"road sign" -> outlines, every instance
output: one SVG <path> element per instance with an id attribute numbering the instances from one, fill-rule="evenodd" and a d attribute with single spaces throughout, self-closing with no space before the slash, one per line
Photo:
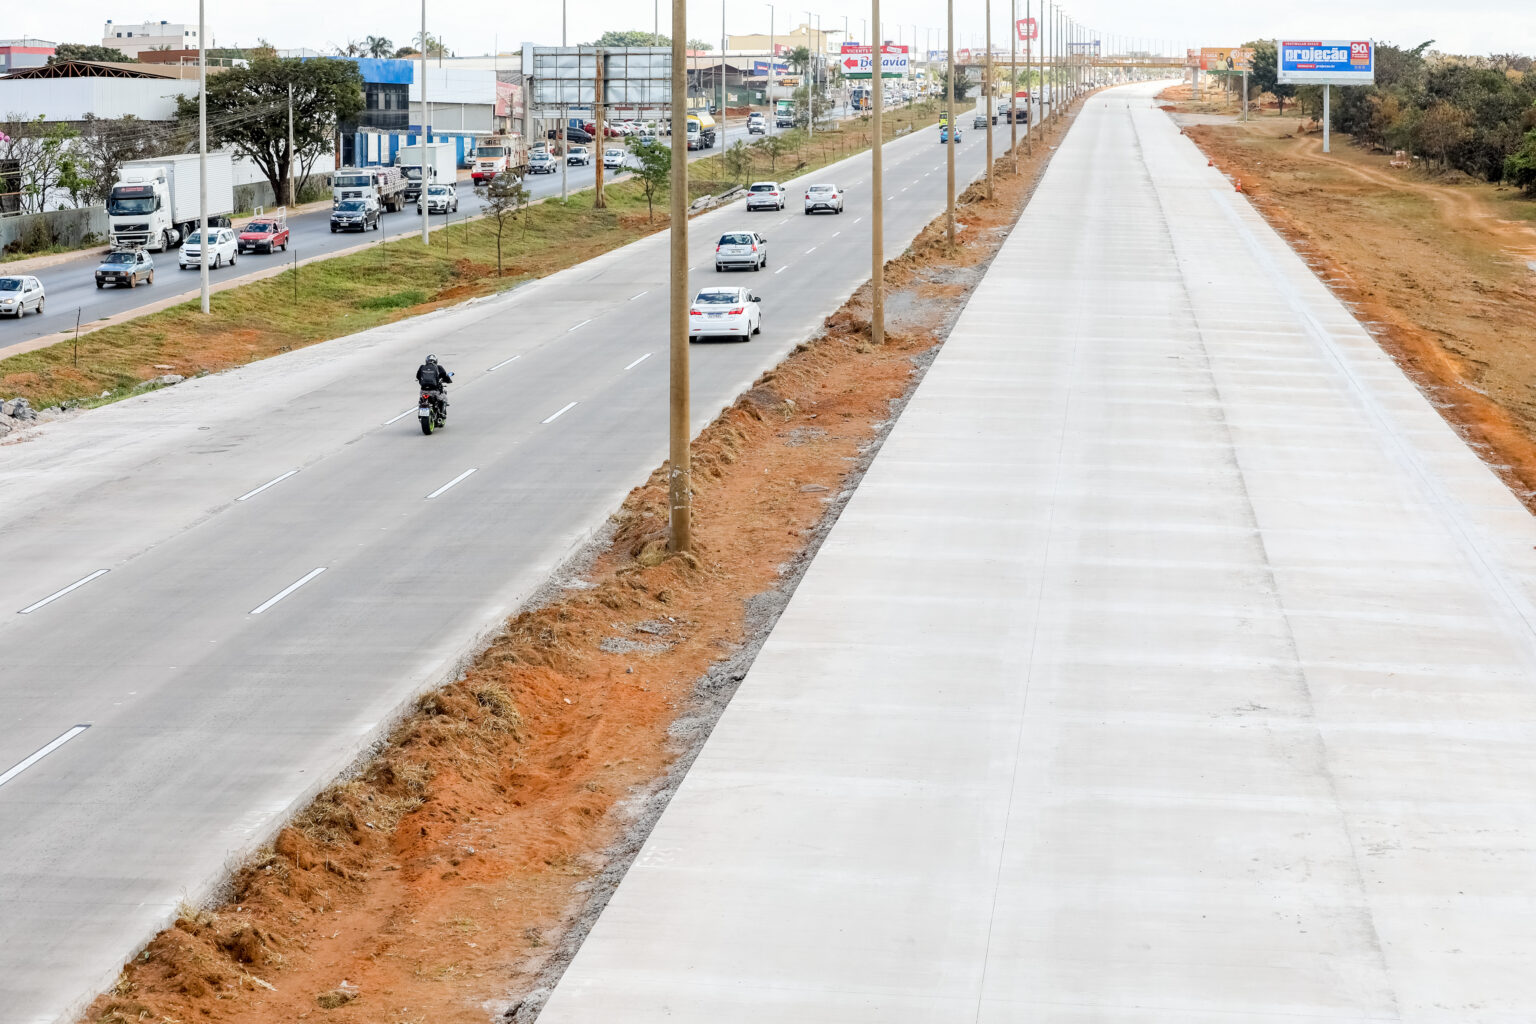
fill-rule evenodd
<path id="1" fill-rule="evenodd" d="M 1028 41 L 1038 39 L 1038 24 L 1036 18 L 1026 18 L 1017 20 L 1016 27 L 1019 41 Z"/>
<path id="2" fill-rule="evenodd" d="M 1278 82 L 1282 84 L 1374 85 L 1374 44 L 1370 41 L 1322 41 L 1288 40 L 1278 43 L 1279 57 Z"/>
<path id="3" fill-rule="evenodd" d="M 845 79 L 872 79 L 873 47 L 856 44 L 842 44 L 840 62 Z M 908 75 L 909 63 L 908 47 L 888 44 L 882 47 L 881 66 L 881 78 L 904 78 Z"/>

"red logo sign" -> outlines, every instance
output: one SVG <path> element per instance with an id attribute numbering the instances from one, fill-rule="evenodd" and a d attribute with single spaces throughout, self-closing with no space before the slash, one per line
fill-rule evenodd
<path id="1" fill-rule="evenodd" d="M 1022 41 L 1033 40 L 1038 38 L 1038 24 L 1035 18 L 1027 18 L 1017 20 L 1017 26 L 1018 39 Z"/>

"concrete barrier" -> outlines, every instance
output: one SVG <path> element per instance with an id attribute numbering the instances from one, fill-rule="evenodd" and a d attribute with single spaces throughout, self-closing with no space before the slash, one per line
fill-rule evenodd
<path id="1" fill-rule="evenodd" d="M 104 205 L 58 210 L 0 218 L 0 252 L 15 252 L 41 250 L 56 246 L 75 248 L 89 244 L 93 238 L 105 239 L 108 223 Z"/>

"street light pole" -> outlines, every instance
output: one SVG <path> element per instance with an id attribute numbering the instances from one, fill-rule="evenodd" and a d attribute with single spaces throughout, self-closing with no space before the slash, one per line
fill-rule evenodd
<path id="1" fill-rule="evenodd" d="M 207 148 L 206 59 L 204 10 L 205 6 L 204 0 L 199 0 L 198 46 L 199 52 L 199 177 L 200 199 L 199 226 L 200 307 L 203 314 L 210 313 L 209 250 L 210 246 L 207 203 Z"/>
<path id="2" fill-rule="evenodd" d="M 807 46 L 808 52 L 811 58 L 811 63 L 808 69 L 807 96 L 807 130 L 808 138 L 814 136 L 815 65 L 817 58 L 817 51 Z M 812 39 L 811 20 L 813 16 L 810 10 L 806 10 L 807 20 L 806 24 L 808 45 Z"/>
<path id="3" fill-rule="evenodd" d="M 563 202 L 568 199 L 568 155 L 570 126 L 567 107 L 563 103 L 560 108 L 560 123 L 557 129 L 556 150 L 560 155 L 561 178 L 561 197 Z M 561 1 L 562 24 L 561 47 L 567 46 L 566 0 Z M 594 140 L 597 151 L 597 163 L 601 164 L 603 141 Z M 524 74 L 530 73 L 531 69 L 524 69 Z"/>
<path id="4" fill-rule="evenodd" d="M 1012 168 L 1017 172 L 1017 94 L 1018 90 L 1017 81 L 1018 74 L 1017 55 L 1018 26 L 1017 11 L 1017 0 L 1010 0 L 1010 54 L 1009 75 L 1010 91 L 1008 112 L 1010 116 L 1010 149 Z"/>
<path id="5" fill-rule="evenodd" d="M 727 130 L 728 112 L 728 98 L 726 80 L 726 19 L 725 0 L 721 0 L 721 12 L 722 16 L 720 62 L 719 72 L 720 84 L 720 113 L 721 168 L 724 173 L 726 162 L 726 153 L 728 149 Z"/>
<path id="6" fill-rule="evenodd" d="M 775 21 L 776 11 L 773 3 L 764 4 L 770 8 L 770 46 L 767 91 L 766 96 L 770 109 L 776 111 L 776 103 L 773 93 L 776 75 L 776 48 Z M 775 114 L 775 132 L 777 127 Z"/>
<path id="7" fill-rule="evenodd" d="M 428 87 L 426 78 L 427 58 L 426 0 L 422 0 L 421 13 L 420 63 L 422 108 L 421 141 L 421 183 L 419 195 L 422 214 L 422 241 L 424 245 L 430 245 L 429 206 L 429 171 L 430 119 L 428 103 Z"/>
<path id="8" fill-rule="evenodd" d="M 871 286 L 872 309 L 871 318 L 871 342 L 876 345 L 882 345 L 884 341 L 883 220 L 883 81 L 882 76 L 883 54 L 879 43 L 872 43 L 871 113 L 872 141 L 871 151 L 872 167 Z M 876 25 L 880 25 L 880 0 L 871 0 L 871 18 Z"/>
<path id="9" fill-rule="evenodd" d="M 955 137 L 957 126 L 954 107 L 955 97 L 954 85 L 956 72 L 954 36 L 954 0 L 947 0 L 947 28 L 948 70 L 946 78 L 947 106 L 946 156 L 947 172 L 946 209 L 946 234 L 949 245 L 954 246 L 956 241 L 955 189 L 956 183 L 955 158 Z"/>
<path id="10" fill-rule="evenodd" d="M 985 33 L 986 58 L 985 62 L 986 134 L 986 157 L 987 161 L 986 174 L 987 198 L 992 199 L 994 195 L 994 101 L 995 81 L 992 52 L 992 29 L 991 0 L 985 0 L 984 9 L 986 22 Z"/>
<path id="11" fill-rule="evenodd" d="M 669 479 L 669 549 L 684 552 L 692 547 L 691 521 L 690 384 L 689 376 L 688 185 L 686 129 L 680 140 L 675 127 L 687 125 L 686 0 L 672 0 L 672 37 L 671 114 L 673 129 L 671 152 L 669 245 L 670 251 L 670 296 Z"/>

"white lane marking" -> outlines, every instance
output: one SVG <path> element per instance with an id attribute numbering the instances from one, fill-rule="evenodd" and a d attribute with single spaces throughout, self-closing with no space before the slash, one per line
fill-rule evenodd
<path id="1" fill-rule="evenodd" d="M 887 201 L 893 201 L 896 197 L 896 195 L 892 195 L 887 197 Z"/>
<path id="2" fill-rule="evenodd" d="M 903 192 L 907 190 L 907 187 L 904 186 L 898 191 Z"/>
<path id="3" fill-rule="evenodd" d="M 541 424 L 549 424 L 575 406 L 578 402 L 572 401 L 550 416 L 542 421 Z"/>
<path id="4" fill-rule="evenodd" d="M 412 408 L 384 422 L 384 425 L 390 425 L 407 416 L 417 412 L 419 408 Z"/>
<path id="5" fill-rule="evenodd" d="M 783 273 L 788 267 L 787 265 L 780 267 L 773 272 L 776 274 Z"/>
<path id="6" fill-rule="evenodd" d="M 805 254 L 810 254 L 816 250 L 817 246 L 812 246 L 811 248 L 805 251 Z"/>
<path id="7" fill-rule="evenodd" d="M 589 318 L 580 322 L 568 329 L 567 333 L 572 332 L 589 323 L 596 318 Z"/>
<path id="8" fill-rule="evenodd" d="M 235 501 L 244 501 L 283 481 L 297 473 L 297 468 L 284 473 L 279 476 L 236 498 Z"/>
<path id="9" fill-rule="evenodd" d="M 87 730 L 90 726 L 86 724 L 77 724 L 46 745 L 0 775 L 0 786 L 4 785 L 65 743 Z"/>
<path id="10" fill-rule="evenodd" d="M 78 588 L 106 574 L 110 570 L 100 569 L 54 593 L 20 610 L 18 614 L 28 614 L 64 596 Z"/>
<path id="11" fill-rule="evenodd" d="M 470 468 L 436 490 L 426 496 L 427 500 L 434 499 L 470 476 L 478 470 L 475 468 Z"/>
<path id="12" fill-rule="evenodd" d="M 832 236 L 829 236 L 834 238 L 839 236 L 840 235 L 840 231 L 835 231 Z"/>
<path id="13" fill-rule="evenodd" d="M 856 218 L 854 222 L 852 223 L 856 225 L 862 221 L 862 217 L 858 217 L 860 218 Z"/>
<path id="14" fill-rule="evenodd" d="M 778 225 L 782 225 L 788 223 L 790 217 L 785 217 L 778 222 Z"/>
<path id="15" fill-rule="evenodd" d="M 653 354 L 648 352 L 643 355 L 624 367 L 625 371 L 632 369 L 650 357 Z"/>
<path id="16" fill-rule="evenodd" d="M 520 358 L 520 355 L 514 355 L 495 364 L 488 368 L 486 372 L 492 372 Z"/>
<path id="17" fill-rule="evenodd" d="M 648 293 L 649 289 L 647 289 L 630 297 L 628 301 L 633 301 L 639 298 Z"/>
<path id="18" fill-rule="evenodd" d="M 259 615 L 325 571 L 327 567 L 317 567 L 251 611 L 251 615 Z"/>

